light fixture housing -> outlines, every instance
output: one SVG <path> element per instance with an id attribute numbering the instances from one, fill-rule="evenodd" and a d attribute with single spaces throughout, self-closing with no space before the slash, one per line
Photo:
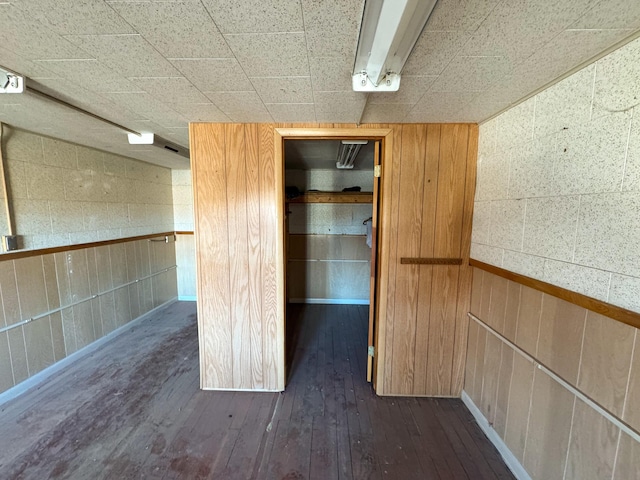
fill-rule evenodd
<path id="1" fill-rule="evenodd" d="M 0 67 L 0 94 L 7 93 L 5 94 L 19 93 L 23 93 L 25 84 L 24 77 L 13 72 Z"/>
<path id="2" fill-rule="evenodd" d="M 399 89 L 401 71 L 427 22 L 437 0 L 366 0 L 365 4 L 352 80 L 353 91 L 374 92 L 395 91 Z"/>
<path id="3" fill-rule="evenodd" d="M 336 165 L 336 168 L 341 169 L 354 169 L 354 162 L 362 146 L 368 143 L 368 140 L 342 140 L 339 147 Z"/>

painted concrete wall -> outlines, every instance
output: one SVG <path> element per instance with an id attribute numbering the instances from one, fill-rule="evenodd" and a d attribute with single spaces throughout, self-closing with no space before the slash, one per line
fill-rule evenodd
<path id="1" fill-rule="evenodd" d="M 16 129 L 5 127 L 4 150 L 8 178 L 15 211 L 16 228 L 23 241 L 23 248 L 32 249 L 74 244 L 173 230 L 173 211 L 171 170 L 165 168 Z M 9 231 L 1 208 L 0 233 L 5 234 Z"/>
<path id="2" fill-rule="evenodd" d="M 175 242 L 154 242 L 147 239 L 104 246 L 73 250 L 12 260 L 0 259 L 0 331 L 0 393 L 5 391 L 177 296 Z M 9 182 L 15 210 L 16 227 L 26 249 L 36 249 L 127 237 L 173 230 L 173 211 L 171 170 L 164 168 L 19 130 L 6 127 L 3 143 Z M 9 233 L 3 208 L 0 233 Z"/>
<path id="3" fill-rule="evenodd" d="M 488 122 L 480 126 L 478 177 L 473 229 L 472 258 L 498 266 L 640 312 L 640 175 L 640 65 L 640 40 L 636 40 Z"/>
<path id="4" fill-rule="evenodd" d="M 476 200 L 473 222 L 472 258 L 640 312 L 640 82 L 640 40 L 636 40 L 481 126 Z M 640 357 L 638 329 L 475 268 L 470 311 L 480 320 L 470 322 L 464 389 L 502 441 L 533 479 L 615 479 L 640 478 L 640 416 Z M 591 406 L 536 365 L 543 364 L 556 375 L 602 407 L 610 416 Z M 616 418 L 630 427 L 634 437 L 615 423 Z M 509 342 L 525 352 L 529 357 L 522 356 Z"/>
<path id="5" fill-rule="evenodd" d="M 172 182 L 174 217 L 174 227 L 176 231 L 187 232 L 193 232 L 194 228 L 193 197 L 191 170 L 172 170 Z M 195 243 L 194 235 L 181 234 L 176 236 L 177 283 L 178 287 L 178 296 L 180 300 L 196 300 L 196 288 Z"/>

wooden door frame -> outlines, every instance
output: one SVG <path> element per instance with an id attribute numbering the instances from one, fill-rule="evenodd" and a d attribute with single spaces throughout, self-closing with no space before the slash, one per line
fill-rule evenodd
<path id="1" fill-rule="evenodd" d="M 373 384 L 379 394 L 383 394 L 380 390 L 384 384 L 384 369 L 378 367 L 380 359 L 384 359 L 386 307 L 386 295 L 382 294 L 387 290 L 388 259 L 390 216 L 390 202 L 384 200 L 384 194 L 391 191 L 391 176 L 390 167 L 392 163 L 393 141 L 393 130 L 389 128 L 274 128 L 274 152 L 277 204 L 277 222 L 279 234 L 277 238 L 276 251 L 277 300 L 278 306 L 277 338 L 280 363 L 279 370 L 281 377 L 278 383 L 284 387 L 286 383 L 286 355 L 285 344 L 286 340 L 285 323 L 286 319 L 285 264 L 286 259 L 284 249 L 285 236 L 284 219 L 284 205 L 285 201 L 284 188 L 284 140 L 290 139 L 307 140 L 321 140 L 360 139 L 379 140 L 381 144 L 381 179 L 379 192 L 378 215 L 379 230 L 378 235 L 379 262 L 376 282 L 377 296 L 377 317 L 375 323 L 375 347 Z"/>

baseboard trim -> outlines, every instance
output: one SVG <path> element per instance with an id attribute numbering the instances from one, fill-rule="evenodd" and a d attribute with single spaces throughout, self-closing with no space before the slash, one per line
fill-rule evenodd
<path id="1" fill-rule="evenodd" d="M 352 305 L 369 305 L 369 299 L 342 299 L 326 298 L 290 298 L 288 303 L 305 304 L 329 304 Z"/>
<path id="2" fill-rule="evenodd" d="M 164 308 L 179 300 L 175 298 L 160 305 L 140 316 L 134 319 L 77 351 L 69 355 L 0 394 L 0 405 L 4 404 L 20 396 L 30 390 L 38 386 L 43 382 L 76 361 L 90 354 L 109 341 L 124 333 L 144 320 L 159 310 Z"/>
<path id="3" fill-rule="evenodd" d="M 506 464 L 513 474 L 519 480 L 531 480 L 531 478 L 519 461 L 506 445 L 502 439 L 489 423 L 480 410 L 466 392 L 462 390 L 461 398 L 463 402 L 473 416 L 480 427 L 501 455 Z"/>
<path id="4" fill-rule="evenodd" d="M 197 297 L 196 296 L 184 295 L 179 295 L 178 297 L 178 301 L 197 301 Z"/>

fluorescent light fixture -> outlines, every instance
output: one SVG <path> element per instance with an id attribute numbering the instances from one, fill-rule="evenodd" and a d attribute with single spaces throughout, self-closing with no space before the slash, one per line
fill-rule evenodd
<path id="1" fill-rule="evenodd" d="M 142 133 L 138 135 L 132 133 L 128 133 L 128 140 L 129 144 L 136 145 L 154 145 L 154 133 Z"/>
<path id="2" fill-rule="evenodd" d="M 366 0 L 360 33 L 352 81 L 353 90 L 368 92 L 395 91 L 399 89 L 401 71 L 421 33 L 435 5 L 437 0 Z"/>
<path id="3" fill-rule="evenodd" d="M 362 146 L 368 143 L 368 140 L 342 140 L 338 151 L 338 155 L 336 165 L 337 169 L 354 169 L 354 162 Z"/>
<path id="4" fill-rule="evenodd" d="M 5 93 L 24 93 L 24 77 L 15 73 L 0 67 L 0 94 Z"/>

